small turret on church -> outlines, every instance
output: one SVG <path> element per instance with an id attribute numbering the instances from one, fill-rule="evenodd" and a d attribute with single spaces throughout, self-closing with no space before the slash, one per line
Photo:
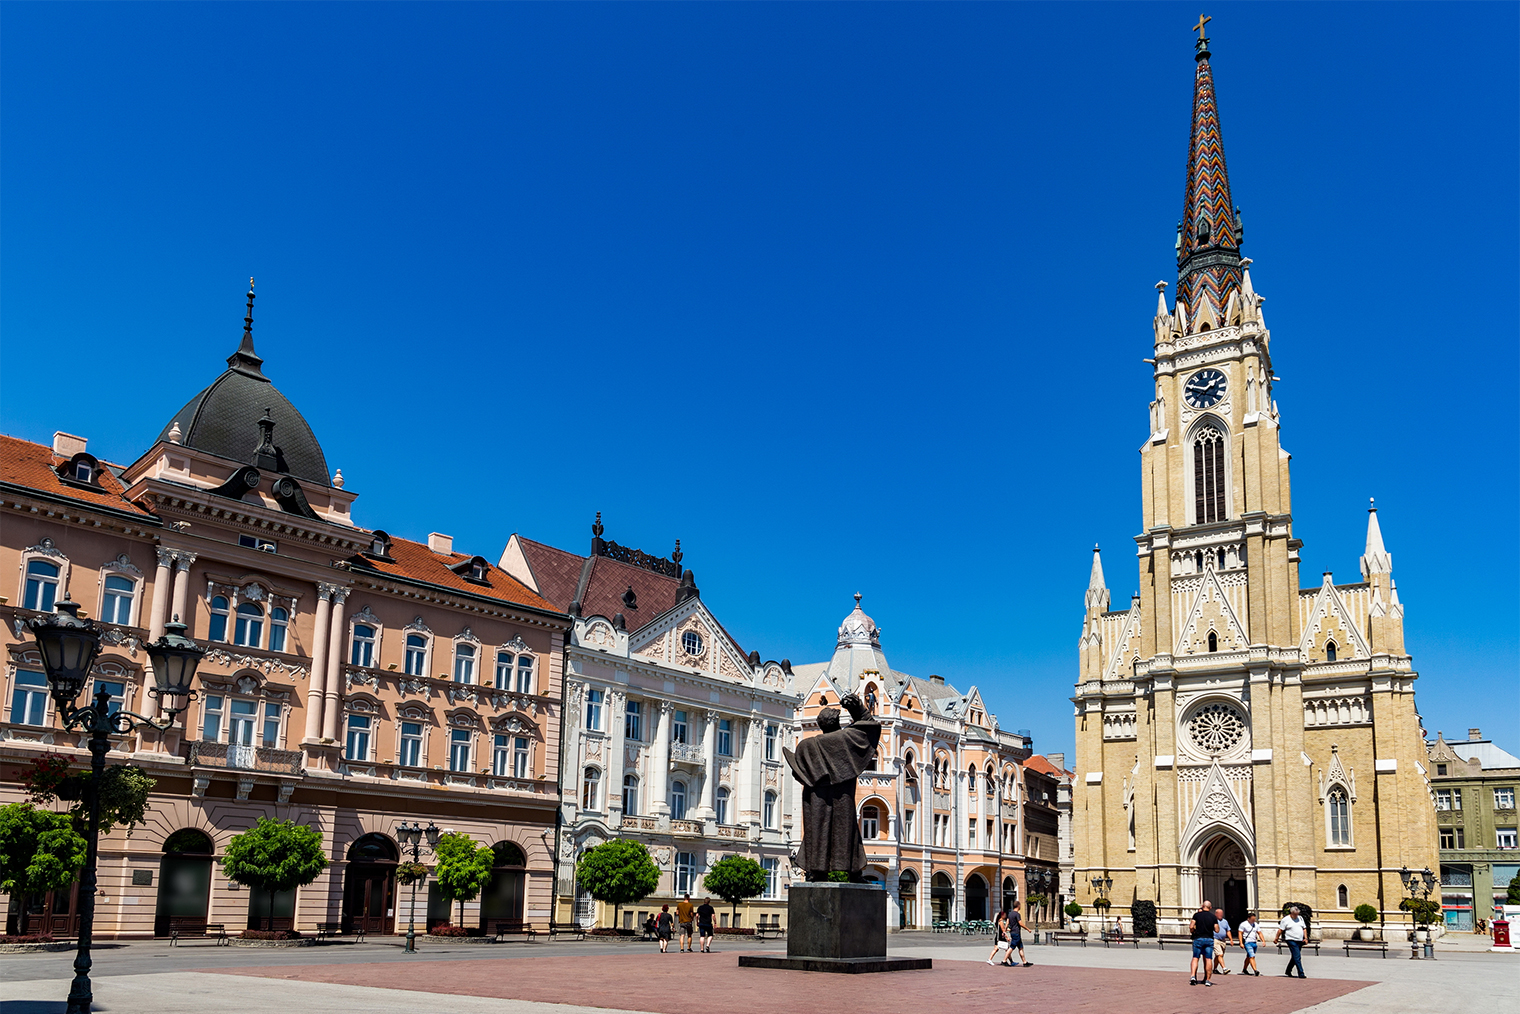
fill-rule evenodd
<path id="1" fill-rule="evenodd" d="M 1404 606 L 1399 602 L 1396 584 L 1392 578 L 1392 556 L 1385 548 L 1374 502 L 1369 508 L 1366 547 L 1360 562 L 1361 574 L 1370 587 L 1368 634 L 1370 649 L 1375 654 L 1401 655 L 1405 654 L 1403 627 Z"/>

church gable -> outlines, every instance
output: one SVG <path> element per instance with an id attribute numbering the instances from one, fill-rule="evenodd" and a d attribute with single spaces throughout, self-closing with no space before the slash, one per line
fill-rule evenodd
<path id="1" fill-rule="evenodd" d="M 1198 794 L 1190 816 L 1183 830 L 1180 843 L 1186 853 L 1189 842 L 1200 846 L 1209 828 L 1227 827 L 1235 831 L 1246 842 L 1254 841 L 1254 830 L 1252 823 L 1219 763 L 1215 761 L 1210 767 Z"/>
<path id="2" fill-rule="evenodd" d="M 1121 672 L 1126 679 L 1134 659 L 1139 657 L 1138 650 L 1141 618 L 1139 602 L 1134 602 L 1123 624 L 1122 632 L 1115 644 L 1115 649 L 1108 661 L 1103 679 L 1110 680 L 1121 678 Z"/>
<path id="3" fill-rule="evenodd" d="M 1204 579 L 1183 626 L 1174 650 L 1175 655 L 1205 654 L 1214 651 L 1234 651 L 1247 649 L 1249 641 L 1243 626 L 1230 603 L 1216 573 L 1210 569 L 1205 572 Z M 1214 634 L 1214 644 L 1210 644 L 1209 635 Z"/>
<path id="4" fill-rule="evenodd" d="M 1305 661 L 1314 662 L 1330 661 L 1327 646 L 1333 642 L 1336 647 L 1335 660 L 1364 659 L 1371 656 L 1365 639 L 1358 628 L 1341 596 L 1331 582 L 1327 573 L 1310 612 L 1299 647 L 1301 655 Z"/>

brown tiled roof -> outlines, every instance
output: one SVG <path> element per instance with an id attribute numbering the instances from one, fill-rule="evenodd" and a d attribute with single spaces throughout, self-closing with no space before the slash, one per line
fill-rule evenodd
<path id="1" fill-rule="evenodd" d="M 350 565 L 356 569 L 369 569 L 383 574 L 411 579 L 473 595 L 496 599 L 550 612 L 564 612 L 556 604 L 533 592 L 520 582 L 486 561 L 486 584 L 471 581 L 450 568 L 473 559 L 473 554 L 452 553 L 447 555 L 435 553 L 424 544 L 393 537 L 390 544 L 391 561 L 382 560 L 366 555 L 353 558 Z"/>
<path id="2" fill-rule="evenodd" d="M 635 631 L 674 606 L 679 582 L 673 578 L 642 568 L 603 557 L 593 557 L 590 574 L 581 593 L 582 615 L 601 615 L 609 617 L 622 612 L 629 631 Z M 631 585 L 636 597 L 636 608 L 627 608 L 622 598 Z"/>
<path id="3" fill-rule="evenodd" d="M 1023 762 L 1027 768 L 1056 779 L 1060 779 L 1066 773 L 1057 768 L 1041 755 L 1032 755 Z"/>
<path id="4" fill-rule="evenodd" d="M 101 489 L 65 484 L 53 469 L 69 459 L 55 455 L 50 447 L 0 434 L 0 481 L 97 506 L 110 508 L 145 517 L 154 517 L 151 513 L 125 498 L 123 485 L 108 468 L 101 468 L 98 478 Z"/>
<path id="5" fill-rule="evenodd" d="M 537 584 L 540 594 L 553 603 L 557 609 L 565 610 L 574 599 L 586 558 L 569 552 L 524 538 L 518 535 L 519 543 Z"/>

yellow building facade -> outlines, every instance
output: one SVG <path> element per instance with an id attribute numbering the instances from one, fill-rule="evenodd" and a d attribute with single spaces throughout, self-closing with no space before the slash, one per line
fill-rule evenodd
<path id="1" fill-rule="evenodd" d="M 1206 37 L 1198 42 L 1185 212 L 1177 243 L 1179 273 L 1176 299 L 1168 308 L 1164 282 L 1156 313 L 1150 433 L 1141 449 L 1142 532 L 1137 537 L 1140 593 L 1113 610 L 1096 548 L 1086 597 L 1075 702 L 1076 744 L 1072 826 L 1077 901 L 1091 908 L 1094 876 L 1111 878 L 1111 914 L 1129 922 L 1134 901 L 1155 902 L 1161 933 L 1182 927 L 1204 898 L 1225 909 L 1232 924 L 1254 910 L 1269 924 L 1286 902 L 1310 906 L 1316 934 L 1344 935 L 1356 927 L 1351 910 L 1366 902 L 1402 924 L 1400 867 L 1438 869 L 1435 817 L 1414 690 L 1417 674 L 1403 642 L 1403 613 L 1375 511 L 1371 511 L 1359 582 L 1336 584 L 1328 572 L 1306 589 L 1299 584 L 1300 540 L 1294 536 L 1288 454 L 1283 448 L 1269 333 L 1241 246 L 1242 221 L 1230 194 Z"/>

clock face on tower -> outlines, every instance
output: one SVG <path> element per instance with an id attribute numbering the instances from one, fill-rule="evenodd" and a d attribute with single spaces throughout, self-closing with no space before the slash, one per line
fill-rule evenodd
<path id="1" fill-rule="evenodd" d="M 1222 400 L 1226 392 L 1227 380 L 1225 374 L 1218 370 L 1210 368 L 1199 371 L 1190 378 L 1184 387 L 1184 398 L 1189 406 L 1199 409 L 1210 408 Z"/>

